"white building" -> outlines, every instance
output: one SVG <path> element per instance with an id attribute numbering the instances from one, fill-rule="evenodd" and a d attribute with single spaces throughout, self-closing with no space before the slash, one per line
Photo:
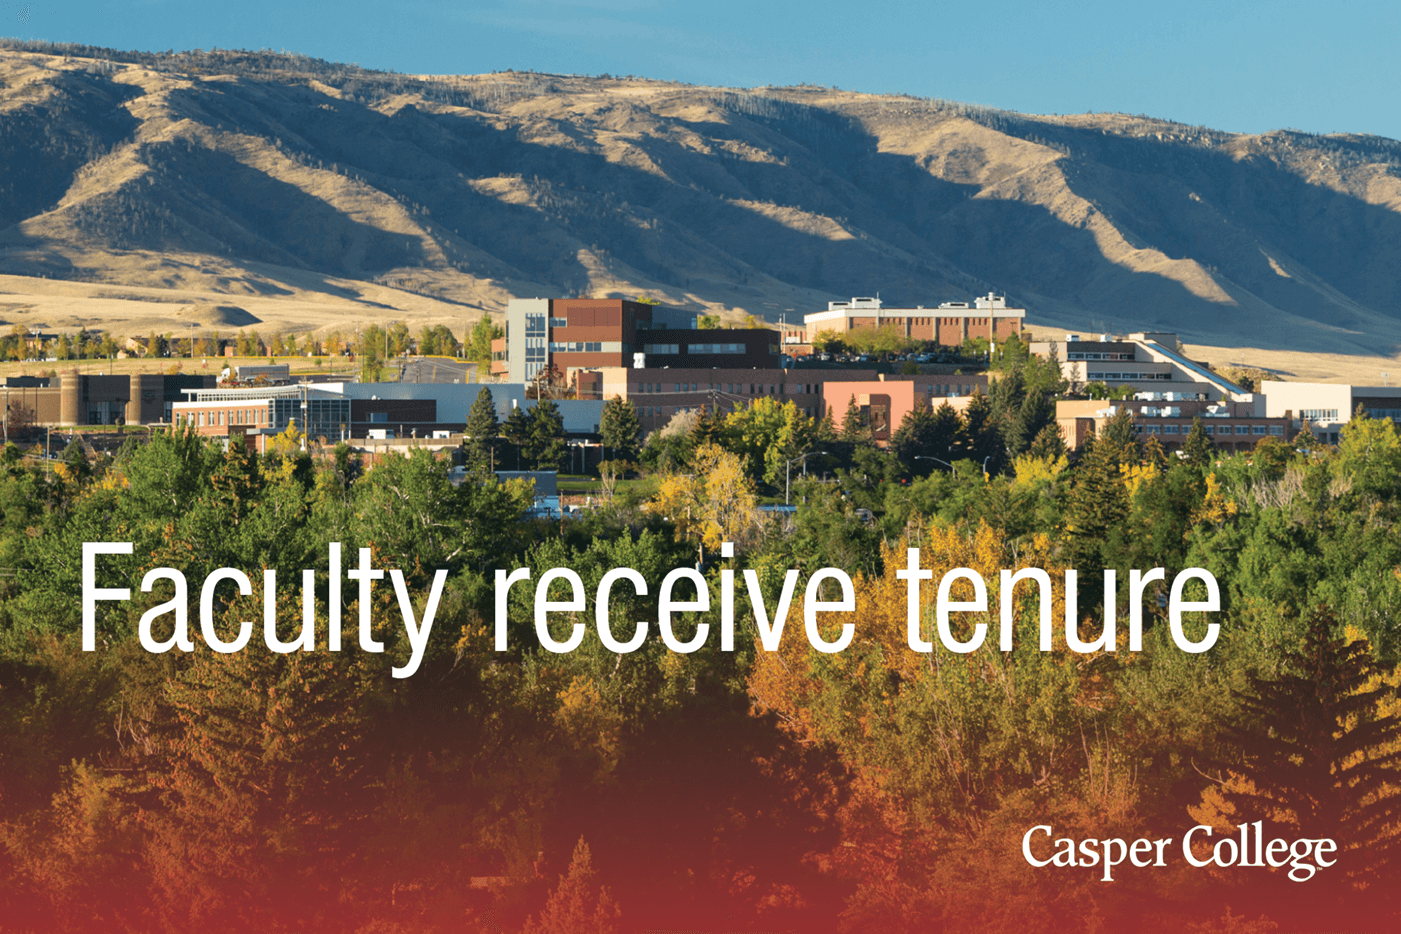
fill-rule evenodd
<path id="1" fill-rule="evenodd" d="M 1329 443 L 1337 443 L 1342 426 L 1349 422 L 1359 405 L 1373 418 L 1388 418 L 1401 423 L 1401 387 L 1358 386 L 1339 384 L 1263 381 L 1261 386 L 1266 402 L 1266 414 L 1273 417 L 1290 417 L 1294 429 L 1309 428 L 1319 439 Z"/>

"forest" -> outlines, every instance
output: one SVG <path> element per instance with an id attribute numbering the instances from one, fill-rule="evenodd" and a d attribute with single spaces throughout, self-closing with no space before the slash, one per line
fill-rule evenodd
<path id="1" fill-rule="evenodd" d="M 1401 605 L 1401 439 L 1391 421 L 1354 417 L 1337 446 L 1265 438 L 1251 455 L 1217 453 L 1199 432 L 1180 455 L 1140 438 L 1126 412 L 1071 456 L 1048 414 L 1050 372 L 1021 360 L 966 409 L 916 412 L 883 451 L 855 411 L 815 420 L 773 399 L 680 420 L 643 441 L 627 403 L 608 403 L 606 494 L 577 520 L 531 518 L 532 490 L 489 477 L 507 444 L 484 405 L 467 433 L 468 478 L 456 483 L 450 461 L 424 452 L 364 464 L 347 447 L 302 446 L 294 428 L 263 454 L 173 431 L 94 459 L 75 446 L 56 462 L 37 463 L 6 446 L 0 464 L 0 931 L 29 931 L 712 932 L 1137 931 L 1243 932 L 1395 925 L 1401 831 L 1401 643 L 1395 618 Z M 963 614 L 959 625 L 997 627 L 999 568 L 1076 569 L 1083 581 L 1078 630 L 1088 639 L 1112 610 L 1125 617 L 1127 569 L 1204 567 L 1221 583 L 1220 637 L 1208 653 L 1186 654 L 1171 642 L 1163 600 L 1149 599 L 1141 651 L 1069 652 L 1059 621 L 1050 651 L 1039 649 L 1036 588 L 1015 591 L 1017 637 L 1010 650 L 912 652 L 906 642 L 906 582 L 895 576 L 913 546 L 935 578 L 952 568 L 976 569 L 989 584 L 988 614 Z M 508 650 L 493 648 L 495 570 L 573 568 L 591 595 L 611 568 L 635 568 L 653 597 L 614 586 L 610 606 L 618 634 L 657 616 L 656 585 L 671 568 L 699 567 L 715 592 L 722 571 L 750 572 L 771 611 L 795 568 L 789 628 L 772 652 L 760 643 L 747 586 L 736 586 L 738 635 L 730 652 L 713 637 L 693 653 L 668 651 L 653 628 L 637 651 L 610 652 L 591 625 L 576 651 L 544 652 L 533 624 L 533 587 L 510 592 Z M 193 582 L 222 567 L 278 570 L 277 618 L 287 639 L 302 621 L 298 568 L 316 571 L 316 650 L 214 652 L 195 634 L 192 651 L 147 652 L 137 639 L 142 615 L 172 597 L 167 583 L 140 590 L 148 571 L 175 567 Z M 1075 839 L 1174 837 L 1201 823 L 1226 836 L 1259 819 L 1273 836 L 1337 840 L 1337 864 L 1297 883 L 1283 869 L 1196 868 L 1177 858 L 1150 868 L 1031 867 L 1021 839 L 1036 824 Z M 367 603 L 378 654 L 348 635 L 340 651 L 326 650 L 327 542 L 372 550 L 376 567 L 401 569 L 418 614 L 438 568 L 450 572 L 422 665 L 409 679 L 390 676 L 411 654 L 393 587 L 379 581 Z M 814 652 L 800 626 L 806 576 L 832 566 L 854 579 L 856 638 L 839 654 Z M 132 588 L 132 600 L 98 604 L 94 652 L 80 648 L 82 544 L 131 541 L 131 556 L 103 556 L 101 586 Z M 262 598 L 226 591 L 213 608 L 221 633 L 263 616 Z M 716 608 L 675 617 L 678 638 L 719 622 Z M 1116 569 L 1120 595 L 1093 599 L 1104 569 Z M 344 617 L 359 619 L 359 589 L 345 585 Z M 795 512 L 761 508 L 787 486 Z M 557 612 L 550 630 L 561 642 L 575 620 Z"/>

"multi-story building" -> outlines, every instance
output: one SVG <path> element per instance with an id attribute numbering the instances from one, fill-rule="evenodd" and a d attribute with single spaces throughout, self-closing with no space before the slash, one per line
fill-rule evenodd
<path id="1" fill-rule="evenodd" d="M 623 299 L 511 299 L 506 312 L 505 337 L 493 343 L 493 373 L 513 383 L 531 382 L 544 370 L 595 369 L 605 367 L 776 367 L 779 355 L 777 333 L 767 328 L 697 330 L 697 314 Z"/>
<path id="2" fill-rule="evenodd" d="M 1288 418 L 1295 431 L 1307 428 L 1322 441 L 1337 444 L 1341 429 L 1353 416 L 1359 406 L 1373 418 L 1388 418 L 1401 423 L 1401 387 L 1263 381 L 1261 385 L 1268 416 Z"/>
<path id="3" fill-rule="evenodd" d="M 1022 333 L 1026 309 L 1007 307 L 1005 297 L 991 294 L 976 299 L 972 305 L 966 302 L 946 302 L 935 307 L 885 308 L 879 298 L 853 298 L 849 301 L 830 302 L 827 311 L 805 315 L 805 338 L 810 343 L 822 332 L 833 332 L 839 336 L 860 329 L 894 327 L 906 338 L 936 342 L 945 346 L 957 346 L 970 337 L 999 341 Z"/>
<path id="4" fill-rule="evenodd" d="M 86 425 L 149 424 L 169 423 L 172 418 L 172 407 L 183 399 L 183 390 L 215 386 L 216 376 L 193 374 L 82 374 L 75 371 L 56 377 L 10 377 L 0 380 L 0 390 L 5 396 L 5 411 L 16 416 L 23 412 L 25 420 L 35 425 L 49 427 Z"/>
<path id="5" fill-rule="evenodd" d="M 830 413 L 834 423 L 840 426 L 849 408 L 854 406 L 877 446 L 885 447 L 910 412 L 918 408 L 937 408 L 946 402 L 956 411 L 962 411 L 970 402 L 975 393 L 988 393 L 988 378 L 984 375 L 928 375 L 910 376 L 881 374 L 878 378 L 862 381 L 836 381 L 823 384 L 822 395 L 825 412 Z"/>
<path id="6" fill-rule="evenodd" d="M 1120 337 L 1101 335 L 1097 339 L 1083 340 L 1077 334 L 1067 334 L 1065 341 L 1033 341 L 1030 346 L 1031 353 L 1044 357 L 1054 354 L 1060 360 L 1064 377 L 1075 387 L 1099 381 L 1113 387 L 1127 385 L 1142 391 L 1184 393 L 1206 401 L 1250 401 L 1252 394 L 1201 364 L 1190 360 L 1177 350 L 1178 343 L 1176 334 L 1142 332 Z"/>
<path id="7" fill-rule="evenodd" d="M 871 380 L 877 377 L 875 371 L 800 370 L 775 368 L 634 368 L 610 367 L 578 372 L 573 375 L 581 398 L 611 399 L 615 396 L 631 402 L 637 410 L 644 432 L 662 428 L 675 414 L 703 409 L 725 413 L 764 397 L 771 397 L 782 403 L 792 401 L 802 413 L 814 418 L 821 418 L 824 380 Z"/>
<path id="8" fill-rule="evenodd" d="M 281 386 L 197 389 L 187 392 L 188 400 L 175 405 L 175 418 L 192 425 L 201 434 L 223 437 L 237 432 L 255 440 L 260 450 L 267 437 L 284 432 L 293 420 L 307 436 L 331 441 L 372 436 L 383 438 L 429 438 L 463 431 L 469 410 L 483 387 L 491 391 L 498 419 L 503 422 L 514 408 L 531 409 L 538 401 L 527 398 L 525 384 L 366 383 L 324 383 Z M 558 405 L 567 435 L 592 435 L 599 431 L 603 401 L 558 400 Z"/>
<path id="9" fill-rule="evenodd" d="M 1110 402 L 1091 400 L 1061 400 L 1056 403 L 1056 416 L 1069 450 L 1078 450 L 1093 434 L 1103 430 L 1105 424 L 1125 409 L 1132 413 L 1136 431 L 1144 438 L 1155 436 L 1166 450 L 1173 451 L 1181 448 L 1195 420 L 1200 419 L 1204 430 L 1219 450 L 1227 451 L 1251 450 L 1265 436 L 1287 441 L 1290 434 L 1288 418 L 1268 417 L 1260 398 L 1239 402 L 1212 402 L 1196 398 L 1194 393 L 1145 393 L 1132 400 Z"/>

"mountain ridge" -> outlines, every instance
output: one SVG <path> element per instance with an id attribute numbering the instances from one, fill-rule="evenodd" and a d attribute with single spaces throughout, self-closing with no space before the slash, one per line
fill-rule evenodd
<path id="1" fill-rule="evenodd" d="M 936 304 L 994 291 L 1029 309 L 1029 322 L 1066 330 L 1175 330 L 1191 343 L 1386 357 L 1401 341 L 1401 142 L 1360 134 L 1317 135 L 1285 130 L 1250 136 L 1123 114 L 1029 115 L 938 100 L 809 87 L 730 89 L 642 79 L 513 73 L 426 77 L 378 72 L 298 56 L 258 52 L 124 53 L 81 47 L 21 47 L 0 42 L 0 166 L 0 274 L 195 292 L 204 295 L 344 303 L 352 316 L 416 302 L 412 315 L 460 321 L 463 311 L 498 310 L 511 295 L 649 295 L 683 307 L 794 320 L 836 298 L 880 292 L 890 304 Z"/>

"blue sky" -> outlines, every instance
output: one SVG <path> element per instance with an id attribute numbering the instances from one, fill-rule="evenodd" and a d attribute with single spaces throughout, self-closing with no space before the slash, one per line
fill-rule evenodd
<path id="1" fill-rule="evenodd" d="M 1401 2 L 1278 0 L 1182 0 L 1153 4 L 1091 0 L 1033 3 L 992 0 L 897 2 L 890 0 L 775 2 L 760 0 L 461 0 L 422 0 L 413 4 L 343 0 L 337 3 L 253 0 L 233 4 L 168 0 L 0 0 L 0 35 L 136 49 L 271 48 L 410 73 L 475 73 L 509 68 L 568 73 L 635 75 L 732 86 L 810 83 L 877 93 L 899 92 L 945 98 L 1034 113 L 1113 111 L 1145 114 L 1244 133 L 1291 127 L 1317 132 L 1360 132 L 1401 138 Z"/>

